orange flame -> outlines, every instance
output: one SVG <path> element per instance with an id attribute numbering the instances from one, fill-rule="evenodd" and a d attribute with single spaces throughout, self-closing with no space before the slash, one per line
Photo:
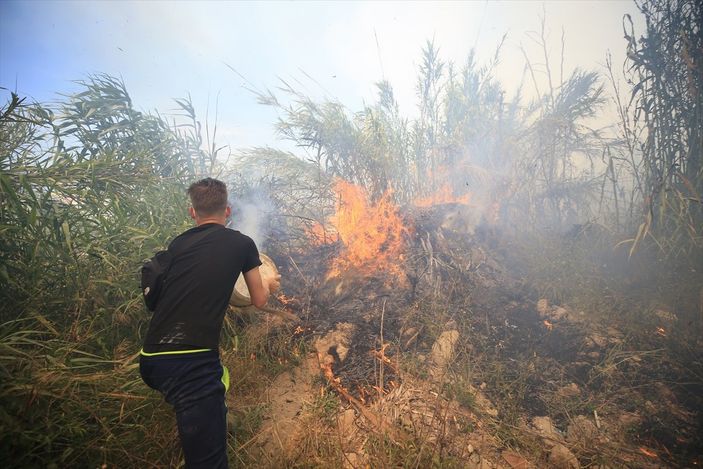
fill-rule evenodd
<path id="1" fill-rule="evenodd" d="M 334 242 L 338 239 L 338 235 L 335 231 L 333 227 L 325 226 L 319 222 L 315 221 L 310 228 L 306 230 L 308 235 L 311 239 L 314 245 L 322 245 Z"/>
<path id="2" fill-rule="evenodd" d="M 412 232 L 412 227 L 406 225 L 392 199 L 392 192 L 388 191 L 375 203 L 370 202 L 367 194 L 363 188 L 338 178 L 333 187 L 336 197 L 335 214 L 324 222 L 314 222 L 308 230 L 309 239 L 315 244 L 320 245 L 339 241 L 343 244 L 342 253 L 331 263 L 329 276 L 334 277 L 351 268 L 359 268 L 387 273 L 389 277 L 405 282 L 405 276 L 400 264 L 404 257 L 407 236 Z M 416 199 L 412 204 L 417 207 L 427 207 L 438 204 L 453 203 L 469 205 L 472 197 L 470 192 L 456 197 L 451 185 L 447 183 L 434 194 Z"/>
<path id="3" fill-rule="evenodd" d="M 657 327 L 656 329 L 656 333 L 661 336 L 664 337 L 667 335 L 665 329 L 661 327 Z"/>
<path id="4" fill-rule="evenodd" d="M 280 293 L 276 295 L 276 299 L 283 305 L 288 305 L 292 303 L 298 302 L 297 298 L 293 297 L 289 297 L 283 294 L 284 293 Z"/>
<path id="5" fill-rule="evenodd" d="M 330 276 L 335 276 L 351 267 L 362 268 L 372 271 L 385 271 L 393 277 L 405 278 L 398 261 L 403 261 L 406 245 L 406 237 L 412 231 L 404 224 L 397 207 L 391 200 L 391 193 L 387 192 L 374 204 L 369 203 L 367 195 L 363 188 L 339 179 L 333 188 L 337 196 L 336 212 L 329 222 L 332 228 L 344 245 L 339 257 L 334 259 L 330 268 Z"/>
<path id="6" fill-rule="evenodd" d="M 651 458 L 658 458 L 658 455 L 654 452 L 644 447 L 640 447 L 639 449 L 641 453 Z"/>
<path id="7" fill-rule="evenodd" d="M 548 320 L 544 320 L 543 323 L 547 329 L 548 330 L 550 331 L 553 330 L 554 325 L 550 322 Z"/>

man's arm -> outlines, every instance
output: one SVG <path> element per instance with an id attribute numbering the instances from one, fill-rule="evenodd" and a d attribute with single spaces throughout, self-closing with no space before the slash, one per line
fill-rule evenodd
<path id="1" fill-rule="evenodd" d="M 268 285 L 264 285 L 258 266 L 246 272 L 243 273 L 244 279 L 248 289 L 252 304 L 257 307 L 261 307 L 266 304 L 269 294 Z"/>
<path id="2" fill-rule="evenodd" d="M 252 303 L 255 307 L 262 307 L 267 303 L 268 297 L 271 293 L 275 293 L 278 289 L 280 285 L 280 275 L 268 280 L 267 282 L 263 282 L 258 266 L 242 274 L 247 285 Z"/>

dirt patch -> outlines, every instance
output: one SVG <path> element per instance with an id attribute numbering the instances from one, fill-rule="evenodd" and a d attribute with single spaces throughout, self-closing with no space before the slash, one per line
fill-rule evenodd
<path id="1" fill-rule="evenodd" d="M 265 400 L 268 410 L 254 444 L 258 449 L 264 459 L 272 462 L 279 458 L 281 453 L 285 454 L 290 453 L 304 428 L 302 426 L 305 407 L 314 397 L 314 380 L 319 374 L 319 363 L 316 354 L 309 354 L 298 368 L 283 373 L 276 378 L 265 394 Z"/>
<path id="2" fill-rule="evenodd" d="M 309 422 L 311 404 L 314 400 L 323 383 L 321 379 L 321 369 L 337 361 L 343 362 L 347 355 L 354 326 L 348 323 L 340 323 L 331 331 L 314 341 L 315 352 L 308 353 L 303 359 L 300 365 L 277 376 L 265 393 L 266 412 L 260 430 L 251 446 L 251 451 L 272 467 L 296 453 L 296 446 L 308 429 L 305 425 Z M 254 328 L 257 333 L 259 328 Z"/>

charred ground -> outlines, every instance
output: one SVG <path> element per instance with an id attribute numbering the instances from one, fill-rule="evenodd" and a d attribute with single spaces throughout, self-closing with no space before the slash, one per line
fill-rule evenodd
<path id="1" fill-rule="evenodd" d="M 443 465 L 507 467 L 518 458 L 523 467 L 576 467 L 576 459 L 582 467 L 688 467 L 701 464 L 703 387 L 700 340 L 694 330 L 700 326 L 691 297 L 685 310 L 684 294 L 673 295 L 679 302 L 676 315 L 660 301 L 655 309 L 636 290 L 623 288 L 632 281 L 625 277 L 621 285 L 582 278 L 583 289 L 592 289 L 592 305 L 600 305 L 600 309 L 589 309 L 582 303 L 556 302 L 540 291 L 546 278 L 530 278 L 536 270 L 514 253 L 530 246 L 522 240 L 501 235 L 487 242 L 480 234 L 468 234 L 432 224 L 424 212 L 409 242 L 409 253 L 401 263 L 406 278 L 390 278 L 381 271 L 348 270 L 337 276 L 328 277 L 329 260 L 340 253 L 334 245 L 316 247 L 307 252 L 277 257 L 285 272 L 284 289 L 288 307 L 303 319 L 297 327 L 318 364 L 331 363 L 331 376 L 318 369 L 319 386 L 336 396 L 332 416 L 351 414 L 366 422 L 366 444 L 349 452 L 344 433 L 327 450 L 327 461 L 337 460 L 351 465 L 399 463 L 368 444 L 368 439 L 392 437 L 389 445 L 407 450 L 409 444 L 415 448 L 417 460 Z M 428 390 L 423 403 L 419 397 L 408 407 L 445 409 L 428 424 L 432 431 L 404 426 L 401 405 L 393 412 L 394 399 L 410 387 Z M 568 234 L 552 252 L 538 252 L 545 262 L 582 262 L 577 257 L 553 258 L 562 252 L 579 255 Z M 280 447 L 270 461 L 299 465 L 309 456 Z M 438 365 L 436 350 L 448 331 L 458 332 L 445 363 Z M 446 429 L 449 408 L 455 424 L 462 428 L 459 432 Z M 554 434 L 545 437 L 540 423 L 546 417 Z M 478 435 L 491 444 L 465 448 Z M 289 334 L 293 326 L 272 327 L 273 334 Z M 316 439 L 325 434 L 324 425 L 315 427 Z M 426 432 L 434 432 L 436 438 L 428 444 Z M 566 453 L 562 462 L 557 454 L 564 446 Z M 310 434 L 300 434 L 296 441 L 306 441 Z M 335 336 L 319 348 L 321 338 Z"/>

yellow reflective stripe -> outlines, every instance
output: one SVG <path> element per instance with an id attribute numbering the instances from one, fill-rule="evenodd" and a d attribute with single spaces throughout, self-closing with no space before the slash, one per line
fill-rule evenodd
<path id="1" fill-rule="evenodd" d="M 221 379 L 221 380 L 225 387 L 225 393 L 227 392 L 230 386 L 230 379 L 229 372 L 227 367 L 223 365 L 223 373 Z"/>
<path id="2" fill-rule="evenodd" d="M 152 356 L 168 355 L 181 354 L 191 353 L 204 352 L 211 351 L 211 349 L 198 349 L 188 350 L 170 351 L 150 353 L 145 352 L 141 348 L 140 353 L 141 355 L 149 357 Z"/>

